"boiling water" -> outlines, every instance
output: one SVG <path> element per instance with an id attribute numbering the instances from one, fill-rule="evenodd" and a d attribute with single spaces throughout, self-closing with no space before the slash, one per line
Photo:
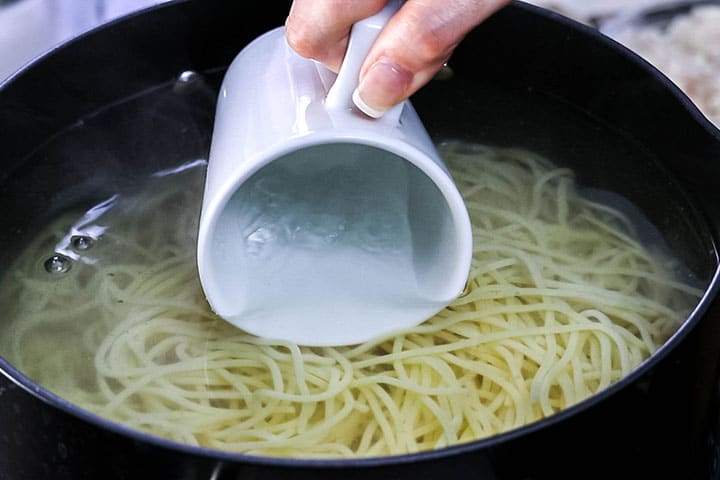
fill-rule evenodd
<path id="1" fill-rule="evenodd" d="M 299 348 L 246 334 L 212 314 L 203 297 L 195 267 L 195 243 L 205 162 L 197 161 L 154 175 L 137 189 L 120 191 L 86 211 L 69 212 L 41 231 L 0 281 L 0 301 L 8 321 L 0 323 L 0 354 L 38 384 L 91 411 L 134 428 L 178 440 L 212 447 L 294 457 L 311 455 L 337 456 L 332 448 L 341 438 L 349 452 L 372 436 L 376 415 L 396 421 L 388 430 L 419 436 L 414 451 L 472 439 L 468 425 L 479 421 L 493 429 L 481 433 L 487 436 L 524 425 L 578 402 L 622 378 L 656 350 L 677 328 L 703 292 L 669 270 L 672 259 L 651 254 L 616 223 L 635 223 L 640 210 L 619 214 L 577 198 L 567 170 L 563 180 L 550 184 L 546 166 L 526 152 L 498 159 L 491 148 L 456 157 L 450 164 L 469 207 L 477 241 L 468 293 L 439 315 L 409 333 L 359 347 Z M 259 177 L 246 190 L 247 223 L 243 249 L 248 260 L 271 265 L 294 238 L 314 261 L 325 246 L 392 252 L 402 244 L 376 233 L 360 243 L 363 221 L 349 222 L 372 210 L 373 198 L 334 203 L 331 208 L 307 212 L 302 200 L 313 191 L 285 196 L 288 191 Z M 252 197 L 280 206 L 292 199 L 291 212 L 301 212 L 280 223 L 277 212 L 252 209 Z M 404 239 L 413 222 L 399 217 L 390 222 L 396 238 Z M 615 195 L 602 197 L 621 209 L 631 205 Z M 631 225 L 649 238 L 657 235 L 653 226 Z M 353 187 L 336 188 L 332 195 L 351 194 Z M 373 449 L 350 452 L 359 455 L 386 454 Z M 261 233 L 279 223 L 284 227 L 277 232 Z M 358 201 L 366 210 L 355 217 Z M 450 153 L 465 152 L 454 144 Z"/>

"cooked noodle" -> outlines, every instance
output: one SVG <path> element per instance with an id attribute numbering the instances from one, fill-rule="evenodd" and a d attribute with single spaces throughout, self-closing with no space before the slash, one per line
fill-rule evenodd
<path id="1" fill-rule="evenodd" d="M 450 143 L 442 151 L 466 200 L 474 226 L 474 260 L 466 290 L 451 306 L 421 325 L 385 339 L 343 348 L 310 348 L 252 337 L 213 315 L 206 304 L 196 274 L 193 238 L 185 234 L 196 222 L 198 193 L 185 188 L 143 197 L 144 213 L 132 220 L 123 217 L 98 240 L 97 250 L 114 241 L 123 258 L 94 264 L 78 262 L 60 279 L 43 271 L 34 252 L 49 250 L 67 230 L 67 221 L 60 222 L 20 262 L 2 284 L 2 305 L 11 305 L 12 323 L 2 337 L 2 354 L 35 381 L 88 410 L 134 428 L 190 444 L 265 455 L 303 457 L 356 457 L 416 452 L 479 439 L 520 427 L 568 407 L 611 385 L 639 365 L 674 332 L 701 291 L 677 281 L 667 258 L 653 254 L 634 239 L 631 222 L 620 212 L 578 197 L 572 173 L 522 150 L 497 150 Z M 179 205 L 180 218 L 169 218 L 166 205 Z"/>

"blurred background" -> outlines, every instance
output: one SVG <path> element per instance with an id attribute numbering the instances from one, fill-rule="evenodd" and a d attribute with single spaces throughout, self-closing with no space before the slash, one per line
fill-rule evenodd
<path id="1" fill-rule="evenodd" d="M 30 60 L 57 45 L 87 30 L 125 14 L 160 3 L 168 0 L 0 0 L 0 81 L 6 78 Z"/>
<path id="2" fill-rule="evenodd" d="M 711 121 L 720 127 L 720 0 L 528 0 L 527 2 L 556 12 L 598 29 L 635 51 L 670 77 L 698 106 Z M 171 0 L 0 0 L 0 82 L 6 79 L 33 58 L 80 33 L 131 12 Z M 278 8 L 285 8 L 286 2 L 278 2 Z"/>

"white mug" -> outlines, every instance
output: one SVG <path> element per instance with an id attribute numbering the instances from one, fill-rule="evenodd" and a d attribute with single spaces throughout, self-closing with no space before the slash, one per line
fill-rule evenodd
<path id="1" fill-rule="evenodd" d="M 372 42 L 401 3 L 392 1 L 383 11 L 354 25 L 346 55 L 338 77 L 317 63 L 300 57 L 287 44 L 282 26 L 257 38 L 238 54 L 225 75 L 218 101 L 200 221 L 197 257 L 200 280 L 210 306 L 221 317 L 254 335 L 314 346 L 356 344 L 417 325 L 447 306 L 464 288 L 471 262 L 472 238 L 469 217 L 461 195 L 411 104 L 407 101 L 373 120 L 354 107 L 351 96 L 357 85 L 360 66 Z"/>

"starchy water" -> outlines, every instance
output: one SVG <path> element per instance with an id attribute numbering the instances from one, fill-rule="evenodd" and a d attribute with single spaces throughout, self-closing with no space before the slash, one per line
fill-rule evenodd
<path id="1" fill-rule="evenodd" d="M 278 159 L 259 171 L 240 187 L 227 206 L 216 235 L 216 269 L 225 270 L 222 274 L 223 287 L 238 300 L 231 302 L 241 307 L 234 311 L 220 309 L 222 315 L 249 331 L 269 336 L 288 336 L 288 328 L 297 329 L 290 335 L 304 343 L 323 343 L 317 329 L 343 331 L 342 337 L 366 339 L 378 334 L 378 327 L 365 325 L 369 313 L 382 320 L 383 332 L 425 320 L 444 307 L 446 303 L 429 301 L 427 292 L 419 287 L 414 246 L 422 232 L 412 228 L 411 217 L 423 215 L 411 201 L 410 190 L 426 188 L 426 183 L 413 181 L 411 170 L 415 168 L 399 157 L 366 147 L 326 146 L 319 152 Z"/>

